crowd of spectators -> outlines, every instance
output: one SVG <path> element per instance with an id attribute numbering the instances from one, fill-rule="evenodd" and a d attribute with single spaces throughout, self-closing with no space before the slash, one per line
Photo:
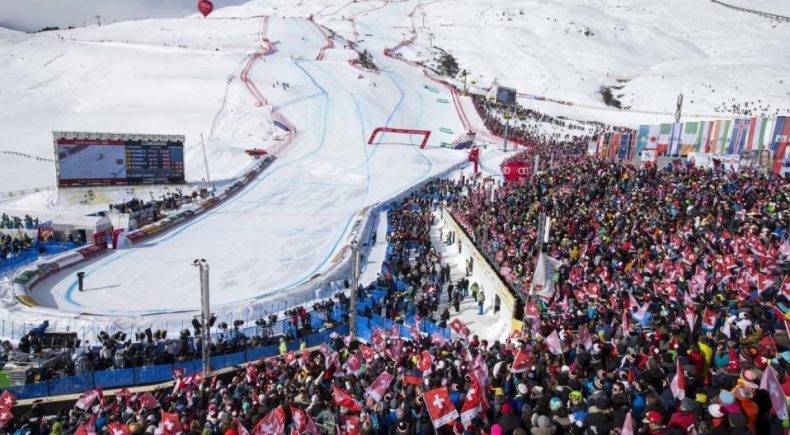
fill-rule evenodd
<path id="1" fill-rule="evenodd" d="M 785 327 L 789 302 L 788 182 L 769 174 L 712 172 L 695 168 L 643 168 L 581 156 L 566 156 L 522 183 L 501 185 L 493 193 L 476 179 L 433 180 L 390 208 L 389 256 L 374 287 L 387 285 L 390 295 L 376 308 L 392 318 L 434 318 L 448 302 L 441 295 L 452 287 L 466 287 L 450 280 L 447 265 L 429 235 L 436 207 L 448 207 L 517 291 L 525 291 L 535 267 L 536 222 L 541 214 L 552 219 L 551 236 L 543 251 L 560 262 L 551 285 L 539 294 L 522 293 L 527 305 L 524 331 L 514 331 L 508 338 L 491 342 L 463 333 L 450 340 L 432 334 L 405 341 L 388 331 L 376 330 L 369 344 L 339 336 L 319 348 L 283 354 L 239 369 L 226 381 L 176 374 L 176 386 L 147 394 L 87 392 L 74 409 L 46 419 L 38 407 L 5 427 L 17 433 L 102 433 L 279 434 L 283 433 L 374 434 L 627 434 L 783 434 L 790 426 L 785 395 L 790 392 L 790 344 Z M 396 280 L 408 283 L 404 289 L 393 288 Z"/>
<path id="2" fill-rule="evenodd" d="M 489 99 L 484 95 L 470 94 L 475 108 L 488 130 L 493 134 L 500 137 L 504 136 L 506 120 L 505 116 L 511 117 L 508 133 L 508 140 L 523 146 L 530 147 L 543 145 L 555 149 L 561 149 L 568 143 L 575 144 L 586 143 L 592 140 L 600 134 L 611 133 L 637 133 L 626 128 L 616 127 L 595 121 L 572 121 L 562 117 L 557 117 L 518 105 L 506 105 Z M 553 133 L 547 135 L 546 125 L 558 127 Z M 562 130 L 578 131 L 578 134 L 562 133 Z"/>

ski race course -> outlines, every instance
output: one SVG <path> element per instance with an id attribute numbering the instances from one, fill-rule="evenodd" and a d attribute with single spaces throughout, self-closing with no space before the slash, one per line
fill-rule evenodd
<path id="1" fill-rule="evenodd" d="M 36 284 L 33 296 L 40 307 L 12 306 L 12 315 L 31 322 L 45 314 L 55 329 L 118 328 L 188 320 L 200 305 L 196 270 L 191 264 L 195 258 L 205 258 L 211 266 L 211 308 L 220 313 L 248 319 L 290 301 L 306 301 L 348 274 L 348 246 L 353 238 L 367 237 L 378 222 L 378 205 L 431 178 L 466 162 L 466 152 L 440 147 L 463 134 L 466 122 L 450 89 L 430 78 L 417 66 L 383 53 L 400 43 L 402 28 L 413 27 L 412 16 L 418 1 L 394 2 L 363 2 L 346 5 L 342 21 L 338 10 L 314 17 L 317 22 L 337 15 L 338 23 L 350 26 L 347 35 L 383 31 L 356 44 L 335 36 L 316 22 L 303 18 L 258 17 L 260 48 L 246 57 L 231 84 L 247 93 L 242 100 L 247 105 L 229 112 L 221 108 L 213 128 L 228 130 L 243 123 L 230 112 L 249 118 L 255 111 L 291 127 L 291 133 L 273 142 L 269 149 L 279 156 L 275 162 L 238 194 L 214 208 L 164 234 L 127 249 L 112 251 L 78 267 L 85 272 L 85 292 L 78 291 L 74 267 L 60 272 Z M 385 133 L 368 145 L 368 137 L 374 128 L 385 127 L 432 130 L 426 149 L 419 149 L 422 136 Z M 370 50 L 380 71 L 365 71 L 348 62 L 358 56 L 352 48 Z M 227 94 L 242 92 L 228 89 Z"/>

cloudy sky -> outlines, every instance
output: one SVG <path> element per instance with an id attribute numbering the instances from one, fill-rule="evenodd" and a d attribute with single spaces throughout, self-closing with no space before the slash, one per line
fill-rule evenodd
<path id="1" fill-rule="evenodd" d="M 103 23 L 136 19 L 162 17 L 179 17 L 197 13 L 196 0 L 0 0 L 0 26 L 16 30 L 27 31 L 34 31 L 47 26 L 67 27 L 72 26 L 83 26 L 87 24 L 96 24 L 96 15 L 100 15 Z M 212 0 L 216 8 L 243 3 L 247 0 Z"/>

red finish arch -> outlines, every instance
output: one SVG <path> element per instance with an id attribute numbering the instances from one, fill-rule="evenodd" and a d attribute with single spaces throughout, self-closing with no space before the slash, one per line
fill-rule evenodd
<path id="1" fill-rule="evenodd" d="M 420 134 L 424 136 L 420 146 L 421 149 L 425 148 L 427 141 L 430 136 L 431 132 L 428 130 L 404 129 L 398 128 L 380 127 L 376 127 L 373 131 L 369 139 L 368 144 L 372 144 L 374 141 L 378 133 L 383 132 L 387 132 L 409 134 Z"/>

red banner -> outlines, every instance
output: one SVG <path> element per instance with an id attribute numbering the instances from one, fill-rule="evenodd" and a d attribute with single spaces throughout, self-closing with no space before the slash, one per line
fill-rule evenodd
<path id="1" fill-rule="evenodd" d="M 502 167 L 502 172 L 504 176 L 506 182 L 519 182 L 525 180 L 528 176 L 530 172 L 530 169 L 526 161 L 513 161 L 506 164 Z"/>

